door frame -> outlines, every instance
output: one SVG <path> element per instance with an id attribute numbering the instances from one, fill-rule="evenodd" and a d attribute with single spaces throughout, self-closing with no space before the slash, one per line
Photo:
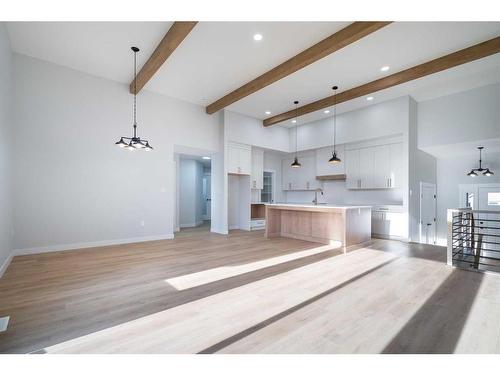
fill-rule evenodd
<path id="1" fill-rule="evenodd" d="M 436 219 L 437 213 L 437 185 L 434 183 L 429 183 L 420 181 L 419 207 L 419 243 L 426 243 L 422 240 L 424 240 L 425 234 L 422 226 L 423 220 L 422 213 L 423 213 L 422 209 L 423 197 L 423 188 L 434 188 L 434 208 L 435 212 L 434 223 L 434 234 L 432 242 L 436 245 L 437 237 L 437 217 Z"/>

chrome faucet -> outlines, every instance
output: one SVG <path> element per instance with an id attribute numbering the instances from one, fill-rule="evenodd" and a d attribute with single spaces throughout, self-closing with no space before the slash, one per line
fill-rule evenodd
<path id="1" fill-rule="evenodd" d="M 318 203 L 318 198 L 317 193 L 320 192 L 322 196 L 323 194 L 323 190 L 321 188 L 317 188 L 314 192 L 315 193 L 315 197 L 313 201 L 311 202 L 315 205 L 319 204 Z"/>

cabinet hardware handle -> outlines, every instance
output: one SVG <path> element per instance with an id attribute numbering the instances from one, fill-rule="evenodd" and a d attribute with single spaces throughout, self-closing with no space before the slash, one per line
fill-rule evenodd
<path id="1" fill-rule="evenodd" d="M 389 178 L 389 187 L 392 187 L 392 178 Z"/>

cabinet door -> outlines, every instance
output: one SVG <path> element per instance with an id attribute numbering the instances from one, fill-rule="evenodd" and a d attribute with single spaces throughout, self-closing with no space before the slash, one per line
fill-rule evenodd
<path id="1" fill-rule="evenodd" d="M 333 147 L 329 147 L 316 150 L 316 175 L 319 176 L 332 175 L 341 174 L 345 174 L 345 163 L 344 146 L 342 145 L 336 147 L 337 157 L 341 158 L 341 163 L 330 164 L 328 161 L 332 156 Z"/>
<path id="2" fill-rule="evenodd" d="M 359 189 L 359 164 L 360 160 L 359 159 L 360 155 L 359 150 L 346 150 L 345 155 L 345 163 L 346 181 L 346 185 L 347 189 Z"/>
<path id="3" fill-rule="evenodd" d="M 264 154 L 263 150 L 259 150 L 252 147 L 252 167 L 251 184 L 251 188 L 256 189 L 263 189 L 263 168 Z"/>
<path id="4" fill-rule="evenodd" d="M 359 172 L 360 188 L 366 189 L 373 188 L 373 181 L 374 159 L 374 146 L 369 148 L 364 148 L 359 150 Z"/>
<path id="5" fill-rule="evenodd" d="M 227 161 L 228 165 L 227 169 L 228 173 L 236 174 L 239 173 L 239 163 L 240 151 L 239 147 L 234 146 L 232 145 L 228 145 L 227 148 Z"/>
<path id="6" fill-rule="evenodd" d="M 376 211 L 372 211 L 372 215 L 371 226 L 372 234 L 384 235 L 384 212 Z"/>
<path id="7" fill-rule="evenodd" d="M 251 153 L 251 149 L 249 148 L 240 148 L 239 153 L 239 173 L 242 174 L 250 175 L 251 173 L 251 160 L 252 158 Z"/>
<path id="8" fill-rule="evenodd" d="M 391 161 L 390 160 L 390 145 L 381 145 L 373 148 L 373 183 L 372 188 L 387 188 L 391 187 L 390 182 Z"/>
<path id="9" fill-rule="evenodd" d="M 395 188 L 402 188 L 403 170 L 403 144 L 401 143 L 390 144 L 389 150 L 390 148 L 390 162 L 389 181 L 390 187 Z"/>

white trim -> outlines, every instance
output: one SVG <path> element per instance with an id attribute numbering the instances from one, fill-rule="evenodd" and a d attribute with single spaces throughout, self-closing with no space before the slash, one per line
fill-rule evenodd
<path id="1" fill-rule="evenodd" d="M 210 233 L 215 233 L 223 235 L 228 235 L 228 231 L 226 230 L 222 230 L 217 228 L 211 227 Z"/>
<path id="2" fill-rule="evenodd" d="M 435 209 L 434 207 L 435 212 L 434 225 L 434 236 L 432 244 L 436 245 L 437 239 L 437 184 L 433 183 L 429 183 L 420 181 L 419 202 L 419 219 L 418 223 L 419 229 L 419 243 L 426 243 L 423 240 L 422 214 L 423 187 L 425 187 L 434 189 L 434 201 Z"/>
<path id="3" fill-rule="evenodd" d="M 228 229 L 231 230 L 235 230 L 240 229 L 239 226 L 240 225 L 230 225 Z"/>
<path id="4" fill-rule="evenodd" d="M 203 220 L 200 220 L 200 221 L 193 223 L 180 224 L 180 228 L 188 228 L 195 227 L 199 226 L 203 224 Z"/>
<path id="5" fill-rule="evenodd" d="M 11 252 L 0 267 L 0 278 L 1 278 L 7 269 L 11 262 L 13 258 L 13 254 Z"/>
<path id="6" fill-rule="evenodd" d="M 109 246 L 123 244 L 146 242 L 151 241 L 173 239 L 175 235 L 171 234 L 164 235 L 152 236 L 139 237 L 124 239 L 111 240 L 88 242 L 68 244 L 46 246 L 42 247 L 26 248 L 22 249 L 13 249 L 13 256 L 33 254 L 43 253 L 50 252 L 72 250 L 79 249 L 96 247 Z"/>

